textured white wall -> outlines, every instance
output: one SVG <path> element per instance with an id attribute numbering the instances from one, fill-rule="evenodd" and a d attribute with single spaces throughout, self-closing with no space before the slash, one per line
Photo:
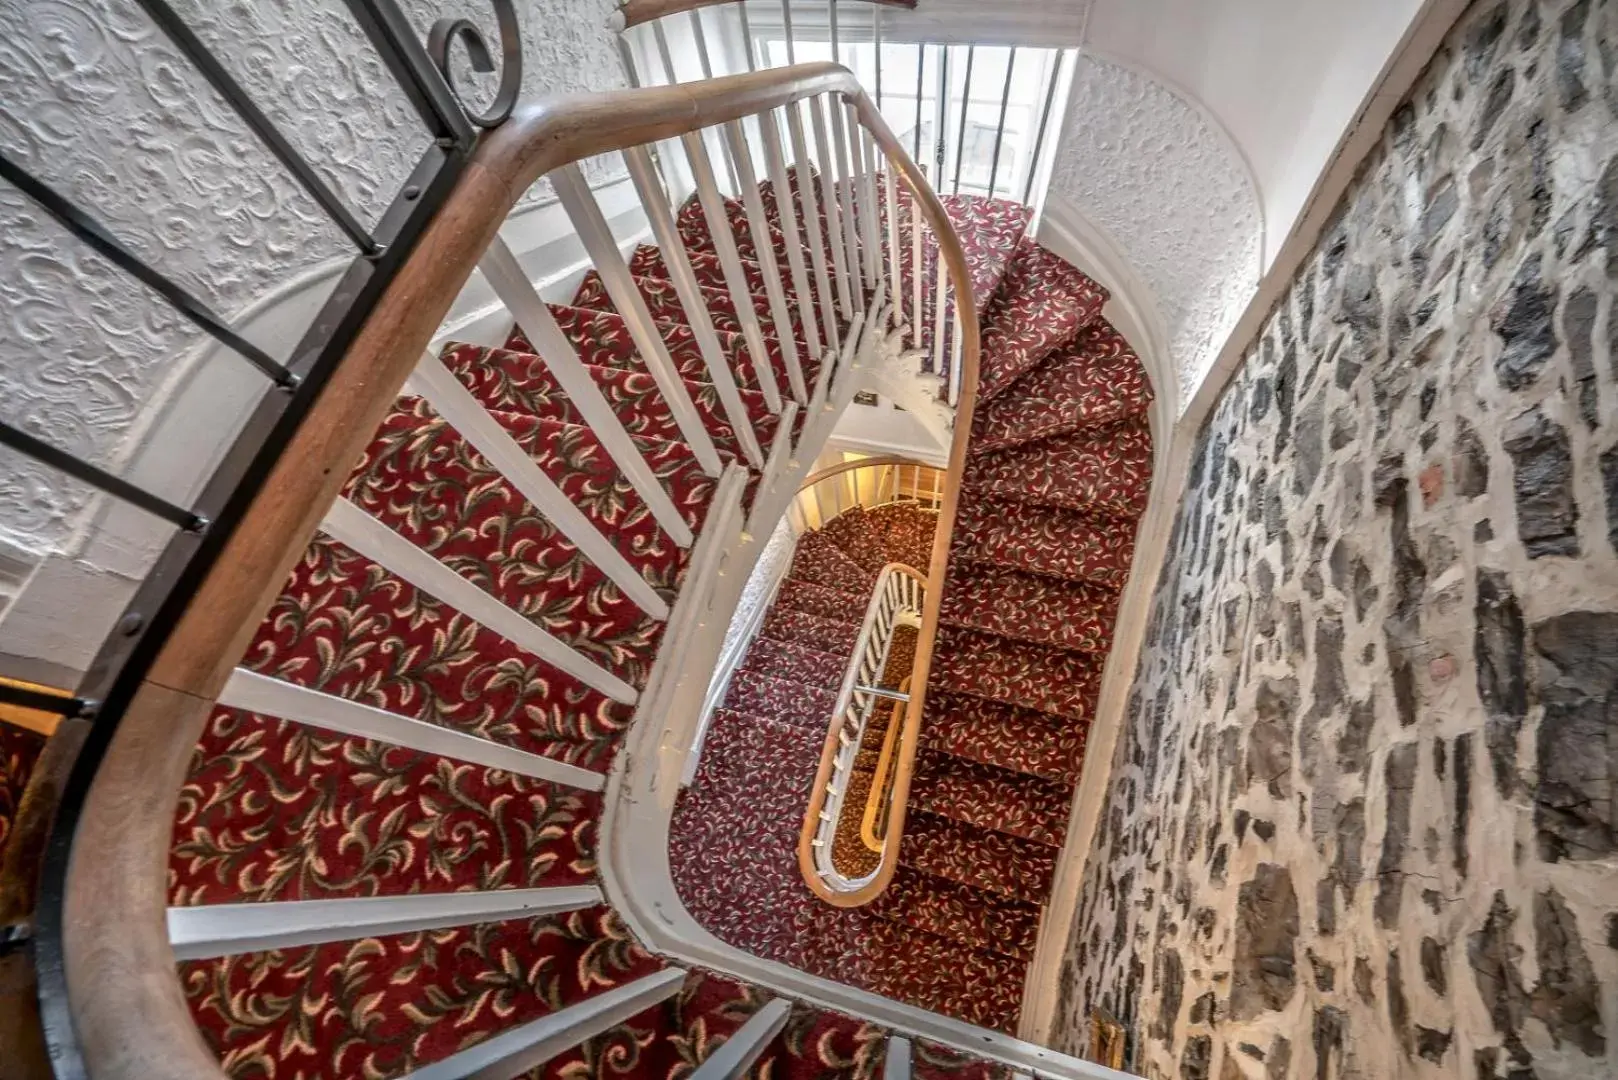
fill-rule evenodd
<path id="1" fill-rule="evenodd" d="M 1050 186 L 1110 239 L 1152 293 L 1166 327 L 1167 343 L 1185 402 L 1190 398 L 1258 283 L 1262 220 L 1258 191 L 1232 144 L 1204 112 L 1154 78 L 1122 64 L 1087 55 L 1079 61 Z"/>
<path id="2" fill-rule="evenodd" d="M 289 279 L 348 254 L 343 238 L 131 0 L 0 0 L 0 148 L 97 215 L 124 242 L 228 317 Z M 184 359 L 199 335 L 160 301 L 79 244 L 19 193 L 0 185 L 0 417 L 105 466 L 119 470 L 147 434 L 142 423 L 187 374 Z M 213 5 L 187 0 L 178 5 L 188 21 L 364 221 L 374 221 L 426 144 L 418 121 L 339 0 L 241 0 Z M 525 47 L 525 95 L 620 86 L 624 80 L 607 26 L 612 0 L 518 0 Z M 37 552 L 81 546 L 93 499 L 85 488 L 0 450 L 0 537 Z M 420 31 L 444 13 L 472 18 L 497 42 L 488 4 L 401 0 Z M 274 356 L 286 357 L 295 341 L 292 337 L 258 342 Z"/>

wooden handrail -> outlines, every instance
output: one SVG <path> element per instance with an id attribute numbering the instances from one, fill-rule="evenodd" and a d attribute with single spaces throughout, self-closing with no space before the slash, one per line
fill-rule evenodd
<path id="1" fill-rule="evenodd" d="M 166 866 L 176 805 L 195 746 L 226 680 L 454 301 L 517 201 L 539 178 L 564 164 L 666 139 L 831 92 L 843 95 L 906 184 L 933 232 L 954 283 L 965 328 L 961 409 L 951 467 L 959 473 L 976 388 L 978 340 L 967 262 L 943 205 L 848 70 L 833 64 L 808 64 L 686 84 L 545 99 L 518 109 L 507 123 L 486 135 L 455 188 L 366 322 L 227 542 L 216 569 L 201 582 L 119 723 L 80 812 L 73 838 L 62 916 L 69 1003 L 85 1064 L 96 1080 L 222 1080 L 219 1064 L 195 1028 L 178 980 L 166 929 Z M 949 544 L 942 533 L 935 541 L 930 575 L 941 578 Z M 945 520 L 953 521 L 955 500 L 947 493 Z M 929 594 L 930 623 L 936 626 L 936 602 Z"/>
<path id="2" fill-rule="evenodd" d="M 709 7 L 715 7 L 738 2 L 738 0 L 627 0 L 619 8 L 625 30 L 668 16 Z M 918 0 L 863 0 L 874 5 L 913 10 L 917 5 Z"/>
<path id="3" fill-rule="evenodd" d="M 904 717 L 906 703 L 896 701 L 893 706 L 889 726 L 885 734 L 882 748 L 872 782 L 861 824 L 861 837 L 868 850 L 880 853 L 883 849 L 883 835 L 885 822 L 882 818 L 883 795 Z M 902 693 L 909 694 L 912 687 L 912 677 L 906 676 L 899 688 Z"/>
<path id="4" fill-rule="evenodd" d="M 897 455 L 883 455 L 843 462 L 820 470 L 809 475 L 799 486 L 799 492 L 806 491 L 823 481 L 845 473 L 865 468 L 901 466 L 932 469 L 937 468 L 917 460 Z"/>
<path id="5" fill-rule="evenodd" d="M 841 892 L 826 887 L 815 865 L 813 841 L 818 807 L 804 819 L 798 850 L 800 872 L 807 886 L 821 899 L 836 907 L 857 907 L 871 902 L 889 886 L 896 871 L 932 661 L 940 624 L 941 602 L 976 403 L 980 373 L 981 333 L 965 255 L 954 229 L 933 227 L 934 237 L 954 289 L 961 344 L 961 379 L 944 492 L 926 579 L 929 583 L 912 672 L 912 691 L 899 744 L 890 813 L 884 838 L 882 863 L 872 880 L 857 890 Z M 937 221 L 943 205 L 918 168 L 882 123 L 874 105 L 862 93 L 857 105 L 862 124 L 872 131 L 881 151 L 898 173 L 930 224 Z M 811 793 L 811 802 L 823 804 L 826 787 L 835 764 L 836 728 L 830 725 Z"/>

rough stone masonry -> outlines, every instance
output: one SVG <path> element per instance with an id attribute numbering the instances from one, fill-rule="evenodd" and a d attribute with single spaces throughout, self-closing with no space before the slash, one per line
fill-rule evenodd
<path id="1" fill-rule="evenodd" d="M 1475 3 L 1395 116 L 1202 431 L 1154 606 L 1064 968 L 1059 1049 L 1082 1051 L 1089 1009 L 1104 1006 L 1130 1027 L 1134 1070 L 1176 1080 L 1456 1077 L 1474 1080 L 1618 1077 L 1618 310 L 1618 0 Z"/>

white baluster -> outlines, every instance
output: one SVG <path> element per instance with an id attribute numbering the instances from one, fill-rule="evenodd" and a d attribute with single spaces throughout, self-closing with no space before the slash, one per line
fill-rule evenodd
<path id="1" fill-rule="evenodd" d="M 942 376 L 946 373 L 944 366 L 946 343 L 945 329 L 948 273 L 941 245 L 935 253 L 935 304 L 932 349 L 932 373 Z"/>
<path id="2" fill-rule="evenodd" d="M 652 26 L 657 49 L 664 71 L 667 85 L 672 85 L 678 82 L 676 71 L 669 43 L 661 19 L 652 21 Z"/>
<path id="3" fill-rule="evenodd" d="M 770 181 L 775 194 L 789 268 L 797 301 L 807 352 L 817 359 L 821 358 L 823 347 L 815 312 L 813 295 L 805 263 L 797 209 L 794 202 L 784 160 L 776 111 L 757 116 Z"/>
<path id="4" fill-rule="evenodd" d="M 798 343 L 777 260 L 769 224 L 741 122 L 734 121 L 724 125 L 725 142 L 739 179 L 740 189 L 758 262 L 760 266 L 775 332 L 781 347 L 793 398 L 801 404 L 807 401 L 807 391 L 798 351 Z"/>
<path id="5" fill-rule="evenodd" d="M 716 185 L 710 157 L 699 133 L 686 133 L 681 140 L 697 186 L 697 195 L 724 274 L 728 291 L 740 322 L 759 386 L 772 413 L 781 411 L 782 402 L 769 352 L 767 348 L 726 209 L 725 202 Z"/>
<path id="6" fill-rule="evenodd" d="M 912 190 L 910 199 L 911 241 L 910 282 L 912 293 L 912 309 L 914 317 L 911 323 L 911 345 L 913 349 L 922 349 L 925 330 L 924 290 L 925 286 L 925 276 L 923 246 L 923 234 L 926 224 L 921 208 L 921 199 Z"/>
<path id="7" fill-rule="evenodd" d="M 820 97 L 807 100 L 820 168 L 822 206 L 826 213 L 828 234 L 826 241 L 834 270 L 840 309 L 846 318 L 862 312 L 863 307 L 857 305 L 858 298 L 850 282 L 850 268 L 846 260 L 843 236 L 842 214 L 838 201 L 838 188 L 831 144 L 828 139 L 825 118 Z"/>
<path id="8" fill-rule="evenodd" d="M 341 497 L 330 507 L 320 526 L 321 531 L 375 563 L 574 678 L 619 702 L 634 703 L 639 695 L 635 688 L 586 657 L 348 500 Z"/>
<path id="9" fill-rule="evenodd" d="M 527 453 L 442 363 L 430 354 L 423 355 L 411 377 L 412 386 L 542 515 L 633 602 L 654 619 L 663 620 L 669 616 L 669 605 L 660 595 Z"/>
<path id="10" fill-rule="evenodd" d="M 632 339 L 672 414 L 684 440 L 689 445 L 699 464 L 710 477 L 718 477 L 724 465 L 683 381 L 606 220 L 578 165 L 568 164 L 552 172 L 550 178 L 561 203 L 602 280 L 619 315 L 624 319 Z"/>
<path id="11" fill-rule="evenodd" d="M 854 193 L 857 182 L 851 159 L 852 150 L 851 133 L 846 130 L 843 107 L 835 96 L 828 96 L 833 147 L 839 179 L 838 189 L 842 222 L 842 233 L 851 286 L 855 290 L 854 302 L 856 311 L 865 311 L 865 292 L 874 284 L 863 279 L 858 241 L 859 221 L 855 212 Z"/>
<path id="12" fill-rule="evenodd" d="M 901 259 L 900 237 L 901 233 L 898 211 L 896 169 L 890 160 L 883 171 L 884 198 L 887 226 L 889 290 L 894 300 L 894 325 L 899 326 L 909 325 L 904 308 L 907 290 L 905 284 L 904 268 Z"/>
<path id="13" fill-rule="evenodd" d="M 695 540 L 690 528 L 635 445 L 552 314 L 505 243 L 497 237 L 480 261 L 479 267 L 490 284 L 588 426 L 663 529 L 678 546 L 689 547 Z"/>
<path id="14" fill-rule="evenodd" d="M 791 1001 L 779 998 L 769 1002 L 752 1015 L 742 1027 L 722 1043 L 689 1075 L 688 1080 L 737 1080 L 748 1071 L 785 1027 L 790 1017 Z"/>
<path id="15" fill-rule="evenodd" d="M 949 402 L 952 406 L 958 404 L 962 381 L 962 361 L 964 345 L 963 327 L 958 306 L 952 315 L 952 359 L 950 373 Z"/>
<path id="16" fill-rule="evenodd" d="M 750 417 L 741 398 L 734 374 L 730 369 L 727 355 L 717 335 L 708 307 L 653 162 L 645 147 L 635 147 L 623 152 L 625 161 L 673 284 L 705 362 L 710 382 L 714 385 L 727 421 L 736 435 L 748 463 L 755 468 L 763 467 L 763 455 Z"/>
<path id="17" fill-rule="evenodd" d="M 832 350 L 841 348 L 836 308 L 826 257 L 826 240 L 823 234 L 814 181 L 803 128 L 800 102 L 786 105 L 788 129 L 794 156 L 798 182 L 798 197 L 806 233 L 825 339 Z M 823 368 L 828 370 L 834 365 L 828 359 Z"/>

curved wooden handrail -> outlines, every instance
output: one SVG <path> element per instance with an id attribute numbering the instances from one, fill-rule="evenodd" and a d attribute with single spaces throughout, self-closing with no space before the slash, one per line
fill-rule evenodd
<path id="1" fill-rule="evenodd" d="M 882 455 L 840 463 L 817 471 L 809 475 L 799 486 L 800 492 L 809 490 L 817 484 L 839 475 L 865 468 L 904 466 L 911 467 L 936 469 L 936 467 L 920 461 L 898 455 Z"/>
<path id="2" fill-rule="evenodd" d="M 62 908 L 64 959 L 72 1020 L 87 1067 L 96 1080 L 221 1080 L 223 1073 L 190 1018 L 166 931 L 166 866 L 176 805 L 197 742 L 226 680 L 457 296 L 519 197 L 543 175 L 567 163 L 669 138 L 830 92 L 842 94 L 915 196 L 955 284 L 965 327 L 960 422 L 951 461 L 956 473 L 963 463 L 977 376 L 978 338 L 967 264 L 944 207 L 848 70 L 833 64 L 809 64 L 687 84 L 546 99 L 519 109 L 506 124 L 485 136 L 455 188 L 383 296 L 229 538 L 215 570 L 199 583 L 146 678 L 122 715 L 77 816 Z M 949 543 L 944 535 L 935 540 L 930 573 L 941 577 Z M 947 494 L 945 519 L 953 521 L 955 500 Z M 936 627 L 936 602 L 929 594 L 929 618 Z"/>
<path id="3" fill-rule="evenodd" d="M 881 820 L 888 775 L 892 766 L 897 740 L 903 725 L 905 703 L 896 701 L 892 708 L 892 713 L 872 782 L 861 824 L 862 841 L 870 851 L 882 852 L 885 821 Z M 908 695 L 912 686 L 912 677 L 906 676 L 898 689 Z"/>
<path id="4" fill-rule="evenodd" d="M 623 20 L 623 29 L 629 29 L 668 16 L 709 7 L 716 7 L 739 2 L 737 0 L 627 0 L 620 7 L 619 12 Z M 880 6 L 913 9 L 917 6 L 917 0 L 863 0 L 876 6 Z"/>
<path id="5" fill-rule="evenodd" d="M 961 379 L 943 498 L 926 580 L 940 587 L 928 587 L 912 673 L 913 688 L 899 742 L 890 812 L 884 839 L 885 853 L 877 875 L 861 889 L 842 893 L 826 887 L 815 868 L 813 815 L 807 816 L 800 832 L 799 867 L 807 886 L 822 900 L 837 907 L 857 907 L 871 902 L 888 887 L 897 869 L 897 854 L 904 827 L 933 654 L 938 635 L 943 590 L 972 429 L 980 374 L 981 332 L 963 248 L 952 228 L 938 229 L 934 225 L 934 236 L 955 292 L 955 302 L 961 336 Z M 930 224 L 937 221 L 943 204 L 927 184 L 919 168 L 891 138 L 871 102 L 861 94 L 858 107 L 862 123 L 890 137 L 876 137 L 885 156 L 896 169 Z M 835 729 L 829 731 L 812 789 L 812 800 L 822 801 L 833 769 Z"/>

